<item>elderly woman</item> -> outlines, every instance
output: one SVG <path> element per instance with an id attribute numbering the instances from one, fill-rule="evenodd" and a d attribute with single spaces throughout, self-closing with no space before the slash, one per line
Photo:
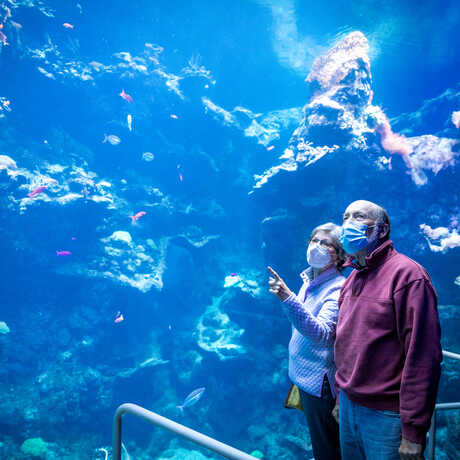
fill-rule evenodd
<path id="1" fill-rule="evenodd" d="M 306 256 L 309 267 L 300 274 L 303 284 L 297 296 L 293 294 L 280 276 L 271 267 L 267 268 L 273 276 L 269 278 L 269 290 L 281 300 L 286 314 L 292 325 L 292 335 L 289 345 L 289 376 L 292 382 L 298 386 L 303 410 L 306 416 L 310 432 L 314 456 L 316 460 L 331 460 L 340 459 L 339 432 L 337 423 L 332 414 L 336 397 L 334 385 L 335 366 L 333 356 L 336 326 L 338 315 L 338 300 L 341 286 L 346 280 L 341 274 L 342 266 L 345 261 L 345 253 L 339 242 L 341 228 L 333 223 L 327 223 L 314 229 L 309 240 Z"/>

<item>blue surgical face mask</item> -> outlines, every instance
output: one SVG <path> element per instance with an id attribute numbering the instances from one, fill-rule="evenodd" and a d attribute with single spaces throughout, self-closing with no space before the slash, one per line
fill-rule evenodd
<path id="1" fill-rule="evenodd" d="M 347 253 L 352 255 L 365 248 L 370 244 L 377 240 L 377 232 L 372 233 L 369 238 L 365 235 L 368 228 L 375 227 L 375 225 L 370 226 L 366 224 L 352 221 L 350 221 L 342 227 L 342 232 L 339 240 L 342 245 L 344 249 Z"/>

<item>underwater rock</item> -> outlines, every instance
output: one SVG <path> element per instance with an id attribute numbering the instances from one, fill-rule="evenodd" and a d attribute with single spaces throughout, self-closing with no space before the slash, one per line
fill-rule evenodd
<path id="1" fill-rule="evenodd" d="M 406 157 L 409 163 L 411 176 L 416 184 L 420 186 L 426 184 L 428 179 L 423 170 L 429 170 L 436 174 L 443 169 L 454 164 L 454 157 L 459 153 L 452 151 L 453 147 L 457 144 L 456 140 L 444 138 L 439 138 L 432 135 L 423 135 L 421 136 L 406 138 L 406 142 L 412 147 L 412 152 Z"/>
<path id="2" fill-rule="evenodd" d="M 460 413 L 457 409 L 456 411 L 449 411 L 446 416 L 447 420 L 447 424 L 448 434 L 445 441 L 444 449 L 448 459 L 457 459 L 460 451 Z"/>
<path id="3" fill-rule="evenodd" d="M 93 172 L 88 171 L 74 165 L 70 168 L 59 164 L 51 164 L 46 161 L 38 165 L 45 173 L 41 173 L 38 167 L 32 172 L 25 168 L 14 168 L 10 166 L 6 168 L 8 175 L 16 184 L 16 188 L 11 195 L 11 199 L 19 208 L 20 213 L 24 214 L 28 208 L 43 202 L 52 203 L 62 206 L 72 205 L 78 201 L 90 201 L 106 203 L 107 208 L 113 208 L 113 203 L 119 199 L 107 191 L 104 185 L 109 183 L 102 181 L 95 185 L 94 179 L 98 176 Z M 42 193 L 29 196 L 27 193 L 43 186 L 47 188 Z M 12 163 L 4 160 L 4 164 L 10 165 Z"/>
<path id="4" fill-rule="evenodd" d="M 212 113 L 217 120 L 224 125 L 233 127 L 243 131 L 245 137 L 252 137 L 256 138 L 258 143 L 265 146 L 274 141 L 280 139 L 280 133 L 297 125 L 302 120 L 302 109 L 298 107 L 288 109 L 271 111 L 265 114 L 257 114 L 246 108 L 237 106 L 230 112 L 212 102 L 209 98 L 203 97 L 202 102 L 205 108 L 205 113 Z"/>
<path id="5" fill-rule="evenodd" d="M 185 449 L 186 448 L 170 448 L 161 453 L 157 460 L 211 460 L 212 457 L 208 457 L 204 455 L 198 451 Z"/>
<path id="6" fill-rule="evenodd" d="M 178 292 L 182 291 L 187 292 L 192 292 L 196 287 L 196 276 L 194 263 L 192 255 L 188 248 L 174 244 L 170 240 L 170 244 L 168 246 L 164 263 L 166 268 L 162 276 L 164 289 L 169 292 Z"/>
<path id="7" fill-rule="evenodd" d="M 312 458 L 311 445 L 309 442 L 309 433 L 297 420 L 293 421 L 293 417 L 282 418 L 281 414 L 276 414 L 276 408 L 270 417 L 266 417 L 264 425 L 255 424 L 248 427 L 248 435 L 253 446 L 257 446 L 259 452 L 264 451 L 263 457 L 255 457 L 262 458 L 272 459 L 295 460 L 301 458 Z M 297 431 L 298 435 L 289 434 Z M 283 430 L 278 429 L 279 426 L 283 426 Z M 304 441 L 307 435 L 308 441 Z M 261 412 L 260 416 L 263 416 Z"/>
<path id="8" fill-rule="evenodd" d="M 132 239 L 130 233 L 125 231 L 114 231 L 111 236 L 106 239 L 103 240 L 103 242 L 108 242 L 112 241 L 113 242 L 118 241 L 125 242 L 130 247 L 132 243 Z"/>
<path id="9" fill-rule="evenodd" d="M 460 247 L 460 235 L 456 229 L 450 230 L 444 227 L 432 228 L 428 225 L 424 224 L 420 224 L 420 228 L 426 239 L 428 243 L 430 250 L 434 252 L 444 252 L 448 249 Z M 433 243 L 434 240 L 436 244 Z"/>
<path id="10" fill-rule="evenodd" d="M 198 338 L 197 342 L 201 349 L 211 352 L 216 353 L 220 360 L 225 360 L 238 357 L 240 355 L 246 353 L 245 349 L 238 341 L 244 332 L 244 329 L 240 329 L 236 324 L 232 322 L 227 314 L 222 312 L 219 307 L 222 297 L 213 298 L 213 304 L 207 307 L 205 312 L 200 317 L 196 329 L 198 334 Z"/>
<path id="11" fill-rule="evenodd" d="M 8 326 L 5 322 L 1 321 L 0 322 L 0 334 L 6 334 L 10 332 L 10 330 Z"/>
<path id="12" fill-rule="evenodd" d="M 460 128 L 460 111 L 454 111 L 451 116 L 451 120 L 455 127 L 458 129 Z"/>
<path id="13" fill-rule="evenodd" d="M 379 117 L 384 117 L 380 107 L 371 105 L 372 100 L 370 64 L 368 54 L 369 46 L 366 37 L 360 32 L 353 32 L 339 42 L 327 53 L 314 61 L 311 72 L 306 79 L 312 90 L 312 96 L 303 109 L 304 117 L 292 134 L 287 148 L 279 159 L 284 160 L 281 164 L 272 167 L 260 175 L 255 176 L 256 182 L 253 188 L 260 188 L 282 170 L 290 172 L 296 171 L 300 165 L 309 166 L 326 155 L 338 151 L 342 152 L 350 150 L 366 151 L 369 147 L 368 136 L 371 140 L 374 136 L 374 126 Z"/>
<path id="14" fill-rule="evenodd" d="M 294 131 L 284 152 L 279 158 L 282 162 L 266 170 L 263 174 L 254 176 L 256 182 L 253 189 L 260 188 L 281 171 L 296 172 L 300 166 L 307 167 L 330 154 L 348 155 L 353 151 L 365 157 L 378 153 L 387 148 L 390 154 L 401 153 L 413 180 L 418 186 L 425 185 L 428 180 L 424 170 L 428 170 L 436 174 L 442 169 L 454 164 L 456 140 L 427 134 L 406 138 L 393 133 L 384 113 L 380 107 L 372 105 L 373 93 L 371 89 L 372 79 L 368 54 L 369 46 L 366 37 L 360 32 L 353 32 L 339 42 L 328 52 L 314 61 L 311 71 L 306 80 L 311 86 L 312 96 L 303 109 L 305 117 Z M 392 137 L 391 143 L 407 144 L 407 152 L 394 151 L 383 145 L 388 140 L 376 136 L 378 126 L 386 124 Z M 388 169 L 392 169 L 390 160 L 380 158 L 375 164 L 379 170 L 384 163 Z M 458 95 L 448 93 L 450 99 L 460 99 Z"/>
<path id="15" fill-rule="evenodd" d="M 329 89 L 345 82 L 351 82 L 354 89 L 354 93 L 358 95 L 363 91 L 362 96 L 368 99 L 369 93 L 370 62 L 368 56 L 369 46 L 368 42 L 364 35 L 360 32 L 356 31 L 351 33 L 334 46 L 329 52 L 315 60 L 306 81 L 311 82 L 316 82 L 322 90 Z M 362 82 L 357 77 L 363 78 L 367 86 L 363 86 Z"/>
<path id="16" fill-rule="evenodd" d="M 454 111 L 460 107 L 460 90 L 451 88 L 446 90 L 438 96 L 425 100 L 419 109 L 413 112 L 401 114 L 391 119 L 391 123 L 394 128 L 408 136 L 416 136 L 428 133 L 432 133 L 438 137 L 458 137 L 458 133 L 454 120 Z"/>
<path id="17" fill-rule="evenodd" d="M 243 130 L 246 137 L 255 137 L 259 144 L 266 146 L 272 142 L 280 139 L 280 133 L 281 133 L 297 125 L 301 121 L 303 116 L 302 109 L 298 107 L 288 109 L 271 111 L 257 119 L 256 118 L 252 119 L 251 124 Z"/>
<path id="18" fill-rule="evenodd" d="M 372 99 L 370 63 L 368 55 L 369 47 L 366 37 L 360 32 L 353 32 L 336 44 L 329 52 L 315 60 L 306 81 L 310 83 L 313 94 L 309 102 L 304 108 L 305 119 L 295 131 L 289 144 L 294 153 L 298 151 L 297 145 L 307 141 L 319 146 L 338 144 L 343 147 L 350 142 L 353 137 L 358 137 L 367 132 L 372 132 L 366 120 L 372 111 L 379 112 L 378 106 L 372 109 L 370 104 Z"/>
<path id="19" fill-rule="evenodd" d="M 203 356 L 195 350 L 190 350 L 184 354 L 183 352 L 177 354 L 174 359 L 174 365 L 177 370 L 178 376 L 181 382 L 185 384 L 189 384 L 194 376 L 196 376 L 201 369 L 202 364 L 203 360 Z"/>
<path id="20" fill-rule="evenodd" d="M 73 193 L 69 193 L 64 195 L 63 195 L 56 198 L 56 202 L 61 205 L 66 205 L 72 202 L 82 198 L 82 195 L 80 194 Z"/>
<path id="21" fill-rule="evenodd" d="M 223 287 L 225 288 L 240 284 L 241 282 L 239 275 L 230 275 L 225 277 L 224 283 Z"/>
<path id="22" fill-rule="evenodd" d="M 81 271 L 90 276 L 101 276 L 106 278 L 113 279 L 138 289 L 142 292 L 147 292 L 153 288 L 161 290 L 163 286 L 162 276 L 165 269 L 165 254 L 169 239 L 162 239 L 158 244 L 153 247 L 150 245 L 135 245 L 129 232 L 123 231 L 117 231 L 105 238 L 101 238 L 101 242 L 104 243 L 104 251 L 107 257 L 101 257 L 92 263 L 90 269 Z"/>
<path id="23" fill-rule="evenodd" d="M 245 292 L 249 294 L 253 297 L 259 297 L 261 293 L 261 289 L 256 281 L 244 275 L 240 274 L 236 274 L 234 275 L 230 275 L 225 277 L 223 288 L 235 287 L 241 289 L 241 291 Z M 253 275 L 259 275 L 258 272 Z"/>
<path id="24" fill-rule="evenodd" d="M 34 457 L 45 458 L 47 453 L 48 448 L 47 447 L 47 443 L 40 437 L 38 438 L 30 438 L 25 440 L 21 446 L 21 451 L 25 454 Z"/>
<path id="25" fill-rule="evenodd" d="M 0 170 L 5 169 L 9 170 L 10 169 L 17 169 L 17 166 L 14 160 L 8 156 L 4 155 L 0 155 Z"/>

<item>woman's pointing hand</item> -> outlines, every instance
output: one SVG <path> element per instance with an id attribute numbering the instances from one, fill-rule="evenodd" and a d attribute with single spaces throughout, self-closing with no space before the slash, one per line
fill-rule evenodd
<path id="1" fill-rule="evenodd" d="M 270 273 L 273 276 L 269 278 L 269 292 L 275 295 L 282 301 L 286 300 L 292 293 L 286 284 L 283 280 L 277 273 L 277 272 L 269 266 L 267 268 Z"/>

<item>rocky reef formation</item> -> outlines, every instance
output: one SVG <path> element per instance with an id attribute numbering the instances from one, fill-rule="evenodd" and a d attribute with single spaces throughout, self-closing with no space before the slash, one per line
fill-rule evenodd
<path id="1" fill-rule="evenodd" d="M 354 162 L 354 156 L 359 155 L 365 158 L 373 157 L 377 166 L 391 168 L 391 155 L 398 154 L 402 156 L 414 182 L 418 185 L 425 185 L 428 180 L 424 170 L 429 170 L 436 175 L 440 170 L 454 165 L 454 159 L 458 151 L 453 149 L 458 143 L 456 139 L 440 138 L 430 134 L 405 138 L 401 137 L 385 144 L 379 128 L 387 123 L 386 116 L 380 106 L 372 105 L 373 97 L 371 68 L 368 55 L 369 47 L 366 37 L 361 32 L 353 32 L 334 46 L 328 53 L 316 59 L 306 80 L 310 85 L 312 96 L 303 109 L 304 118 L 292 134 L 288 147 L 280 157 L 283 162 L 271 168 L 256 178 L 255 188 L 259 188 L 280 171 L 295 171 L 301 167 L 307 167 L 327 155 L 334 155 L 335 161 Z M 458 95 L 451 98 L 452 102 L 457 101 Z"/>

